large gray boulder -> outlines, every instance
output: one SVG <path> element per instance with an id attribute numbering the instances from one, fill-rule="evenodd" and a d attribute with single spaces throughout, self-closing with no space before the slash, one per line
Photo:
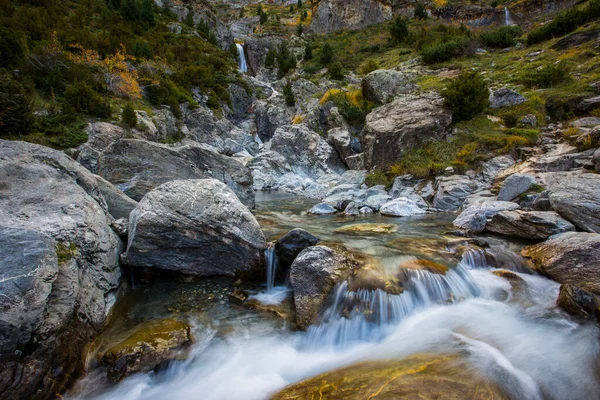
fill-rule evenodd
<path id="1" fill-rule="evenodd" d="M 290 269 L 290 284 L 293 290 L 294 296 L 294 303 L 296 311 L 296 321 L 297 325 L 300 329 L 304 329 L 316 322 L 320 311 L 325 301 L 332 290 L 335 284 L 340 278 L 342 272 L 346 266 L 344 257 L 336 253 L 331 249 L 325 246 L 313 246 L 304 250 L 297 256 Z"/>
<path id="2" fill-rule="evenodd" d="M 582 175 L 566 180 L 561 184 L 555 185 L 549 188 L 548 196 L 553 209 L 580 229 L 589 232 L 600 233 L 600 176 L 596 174 L 582 174 Z"/>
<path id="3" fill-rule="evenodd" d="M 471 205 L 465 208 L 459 216 L 453 221 L 453 225 L 464 230 L 475 233 L 481 232 L 485 229 L 488 218 L 491 218 L 499 212 L 516 210 L 520 207 L 517 203 L 505 201 L 500 201 L 489 200 Z"/>
<path id="4" fill-rule="evenodd" d="M 234 276 L 241 273 L 255 272 L 262 268 L 263 252 L 266 247 L 265 239 L 258 223 L 252 214 L 226 185 L 216 179 L 201 179 L 197 180 L 179 180 L 167 182 L 147 194 L 130 215 L 128 248 L 121 260 L 128 265 L 140 267 L 152 267 L 180 272 L 184 274 L 198 276 Z"/>
<path id="5" fill-rule="evenodd" d="M 117 288 L 121 276 L 118 259 L 123 244 L 109 226 L 112 220 L 96 177 L 64 153 L 33 144 L 0 140 L 0 222 L 0 276 L 0 348 L 0 391 L 5 398 L 50 398 L 64 389 L 70 375 L 77 374 L 83 366 L 83 350 L 88 341 L 102 328 L 110 308 L 111 292 Z M 28 351 L 21 351 L 29 344 Z"/>
<path id="6" fill-rule="evenodd" d="M 491 108 L 498 108 L 509 107 L 517 105 L 522 103 L 526 101 L 526 98 L 515 91 L 507 88 L 501 88 L 491 93 L 489 100 Z"/>
<path id="7" fill-rule="evenodd" d="M 600 295 L 600 234 L 592 233 L 568 232 L 553 236 L 546 241 L 523 249 L 522 254 L 531 260 L 536 270 L 548 276 L 559 283 L 567 283 L 589 291 L 597 295 Z"/>
<path id="8" fill-rule="evenodd" d="M 408 217 L 417 215 L 421 215 L 426 213 L 419 205 L 410 199 L 401 197 L 390 201 L 382 205 L 379 211 L 381 215 L 393 217 Z"/>
<path id="9" fill-rule="evenodd" d="M 412 75 L 394 70 L 377 70 L 370 73 L 363 78 L 362 85 L 363 93 L 367 99 L 377 104 L 384 104 L 394 99 L 396 96 L 409 93 L 415 89 L 416 85 L 410 82 Z"/>
<path id="10" fill-rule="evenodd" d="M 327 136 L 329 142 L 337 152 L 342 161 L 348 157 L 354 154 L 354 152 L 352 149 L 352 137 L 347 129 L 343 128 L 335 128 L 328 131 Z"/>
<path id="11" fill-rule="evenodd" d="M 388 3 L 375 0 L 321 0 L 317 9 L 312 16 L 312 20 L 309 31 L 320 34 L 343 30 L 353 30 L 362 29 L 368 26 L 389 20 L 393 17 L 392 6 Z"/>
<path id="12" fill-rule="evenodd" d="M 130 197 L 139 201 L 146 193 L 165 182 L 181 179 L 195 179 L 214 178 L 226 183 L 249 209 L 254 207 L 254 194 L 252 188 L 252 176 L 249 170 L 242 164 L 233 158 L 219 154 L 204 146 L 192 144 L 179 147 L 171 147 L 141 140 L 127 139 L 119 139 L 111 144 L 98 159 L 98 174 L 110 182 L 114 184 Z"/>
<path id="13" fill-rule="evenodd" d="M 575 231 L 575 227 L 569 222 L 556 213 L 551 211 L 518 211 L 503 211 L 495 214 L 487 224 L 484 230 L 507 236 L 521 238 L 531 240 L 544 240 L 553 235 L 561 233 Z"/>
<path id="14" fill-rule="evenodd" d="M 453 175 L 438 178 L 436 184 L 436 193 L 433 202 L 433 207 L 440 210 L 447 211 L 455 211 L 459 209 L 467 197 L 478 188 L 478 184 L 465 175 Z"/>
<path id="15" fill-rule="evenodd" d="M 442 140 L 445 134 L 446 128 L 450 125 L 452 118 L 451 112 L 443 108 L 443 99 L 439 96 L 431 93 L 415 96 L 407 96 L 399 98 L 388 104 L 376 109 L 367 116 L 362 141 L 365 157 L 365 166 L 369 168 L 374 167 L 386 167 L 400 159 L 402 155 L 417 147 L 421 146 L 428 142 Z"/>
<path id="16" fill-rule="evenodd" d="M 309 247 L 317 244 L 321 240 L 304 229 L 297 228 L 290 231 L 278 240 L 275 245 L 275 250 L 277 254 L 279 265 L 286 269 L 288 269 L 300 252 Z"/>
<path id="17" fill-rule="evenodd" d="M 535 179 L 532 175 L 524 174 L 514 174 L 507 177 L 502 186 L 498 195 L 498 200 L 503 201 L 510 201 L 516 198 L 522 194 L 528 191 L 535 183 Z"/>
<path id="18" fill-rule="evenodd" d="M 270 140 L 278 128 L 289 124 L 291 118 L 282 107 L 272 103 L 260 100 L 255 100 L 252 106 L 253 108 L 257 131 L 258 135 L 262 141 L 266 141 Z"/>

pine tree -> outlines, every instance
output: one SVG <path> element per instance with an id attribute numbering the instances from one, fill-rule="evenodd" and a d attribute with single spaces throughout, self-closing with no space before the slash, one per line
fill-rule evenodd
<path id="1" fill-rule="evenodd" d="M 156 23 L 154 9 L 154 4 L 153 0 L 142 0 L 140 8 L 140 19 L 145 25 L 149 27 L 153 27 Z"/>
<path id="2" fill-rule="evenodd" d="M 333 50 L 330 45 L 326 43 L 321 50 L 320 59 L 321 64 L 325 65 L 329 65 L 333 60 Z"/>
<path id="3" fill-rule="evenodd" d="M 193 14 L 194 14 L 192 10 L 188 10 L 188 13 L 185 18 L 184 23 L 190 27 L 194 28 L 194 21 Z"/>
<path id="4" fill-rule="evenodd" d="M 329 72 L 331 79 L 338 80 L 342 80 L 344 79 L 344 75 L 342 66 L 340 62 L 335 62 L 331 64 L 329 68 Z"/>
<path id="5" fill-rule="evenodd" d="M 408 24 L 406 20 L 399 15 L 394 21 L 390 27 L 390 34 L 394 42 L 399 43 L 403 42 L 407 38 L 409 33 L 408 28 Z"/>
<path id="6" fill-rule="evenodd" d="M 125 19 L 129 21 L 137 21 L 139 18 L 139 11 L 135 0 L 122 0 L 119 11 L 123 17 Z"/>
<path id="7" fill-rule="evenodd" d="M 240 8 L 239 17 L 240 19 L 244 18 L 245 14 L 245 10 L 243 6 Z"/>
<path id="8" fill-rule="evenodd" d="M 122 111 L 122 115 L 121 118 L 122 122 L 126 127 L 130 127 L 131 128 L 136 126 L 138 121 L 137 120 L 137 115 L 131 103 L 127 103 L 124 107 Z"/>
<path id="9" fill-rule="evenodd" d="M 291 82 L 288 80 L 284 86 L 283 88 L 283 92 L 286 104 L 291 107 L 295 105 L 295 97 L 292 88 Z"/>
<path id="10" fill-rule="evenodd" d="M 263 12 L 260 15 L 259 23 L 262 25 L 266 23 L 268 19 L 268 17 L 267 13 Z"/>
<path id="11" fill-rule="evenodd" d="M 297 36 L 301 36 L 304 30 L 304 26 L 301 24 L 299 24 L 296 31 Z"/>
<path id="12" fill-rule="evenodd" d="M 304 60 L 309 60 L 313 58 L 312 49 L 312 43 L 308 42 L 305 47 L 304 56 Z"/>
<path id="13" fill-rule="evenodd" d="M 420 2 L 416 4 L 414 14 L 415 19 L 418 19 L 423 20 L 428 18 L 428 13 L 424 5 Z"/>

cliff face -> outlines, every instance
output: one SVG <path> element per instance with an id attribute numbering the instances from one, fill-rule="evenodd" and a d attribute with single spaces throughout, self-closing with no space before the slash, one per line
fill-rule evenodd
<path id="1" fill-rule="evenodd" d="M 392 7 L 389 1 L 365 0 L 322 0 L 313 16 L 310 30 L 315 33 L 325 33 L 338 31 L 343 29 L 358 30 L 374 24 L 383 22 L 392 18 Z"/>

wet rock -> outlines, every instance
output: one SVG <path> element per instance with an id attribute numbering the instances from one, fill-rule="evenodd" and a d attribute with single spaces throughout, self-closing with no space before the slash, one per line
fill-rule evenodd
<path id="1" fill-rule="evenodd" d="M 262 268 L 262 253 L 266 246 L 265 238 L 255 218 L 226 185 L 214 179 L 180 180 L 165 183 L 147 194 L 140 202 L 130 216 L 128 248 L 122 259 L 125 264 L 140 267 L 151 267 L 175 271 L 194 276 L 234 276 L 241 273 L 254 273 Z"/>
<path id="2" fill-rule="evenodd" d="M 510 201 L 516 198 L 522 194 L 528 191 L 535 183 L 535 179 L 532 175 L 522 174 L 514 174 L 505 179 L 503 184 L 498 195 L 498 200 L 503 201 Z"/>
<path id="3" fill-rule="evenodd" d="M 401 360 L 369 361 L 328 372 L 287 387 L 274 395 L 272 399 L 279 400 L 322 398 L 356 400 L 377 397 L 384 399 L 471 399 L 502 400 L 507 397 L 492 383 L 475 373 L 457 355 L 431 354 L 409 356 Z"/>
<path id="4" fill-rule="evenodd" d="M 380 209 L 380 214 L 385 216 L 400 217 L 406 217 L 425 214 L 426 212 L 422 209 L 413 201 L 409 199 L 405 198 L 399 198 L 390 201 L 384 204 Z"/>
<path id="5" fill-rule="evenodd" d="M 496 201 L 490 200 L 469 206 L 453 221 L 453 225 L 464 230 L 475 233 L 481 232 L 485 229 L 488 218 L 491 218 L 499 212 L 515 210 L 520 207 L 517 203 L 505 201 Z"/>
<path id="6" fill-rule="evenodd" d="M 501 88 L 491 93 L 489 100 L 491 108 L 496 108 L 511 107 L 522 103 L 526 101 L 526 98 L 515 91 L 507 88 Z"/>
<path id="7" fill-rule="evenodd" d="M 367 99 L 377 104 L 384 104 L 394 99 L 396 96 L 409 93 L 415 89 L 416 85 L 410 82 L 413 74 L 408 74 L 394 70 L 377 70 L 370 73 L 363 78 L 362 85 L 363 93 Z"/>
<path id="8" fill-rule="evenodd" d="M 290 269 L 290 284 L 294 293 L 294 302 L 296 310 L 296 318 L 297 326 L 301 329 L 305 329 L 316 321 L 322 306 L 334 285 L 339 279 L 343 270 L 347 267 L 345 257 L 335 252 L 327 246 L 313 246 L 302 251 L 296 258 Z"/>
<path id="9" fill-rule="evenodd" d="M 192 342 L 190 327 L 185 323 L 173 320 L 152 320 L 143 323 L 132 329 L 124 340 L 107 349 L 102 356 L 102 362 L 109 367 L 108 374 L 109 378 L 118 381 L 136 372 L 148 372 L 165 362 L 177 359 L 184 359 L 185 353 L 181 351 Z"/>
<path id="10" fill-rule="evenodd" d="M 522 255 L 531 260 L 536 270 L 548 276 L 559 283 L 567 283 L 589 291 L 595 294 L 600 294 L 600 234 L 592 233 L 569 232 L 552 236 L 546 241 L 523 249 Z"/>
<path id="11" fill-rule="evenodd" d="M 310 214 L 317 215 L 324 215 L 333 214 L 337 212 L 337 210 L 332 206 L 326 203 L 319 203 L 311 208 L 308 213 Z"/>
<path id="12" fill-rule="evenodd" d="M 454 175 L 452 176 L 438 178 L 436 183 L 437 189 L 433 202 L 433 207 L 440 210 L 447 211 L 454 211 L 459 209 L 466 197 L 472 193 L 477 188 L 477 184 L 471 180 L 467 175 Z"/>
<path id="13" fill-rule="evenodd" d="M 596 174 L 584 174 L 565 181 L 561 184 L 550 187 L 548 195 L 550 203 L 553 209 L 580 229 L 589 232 L 593 232 L 600 233 L 600 176 Z"/>
<path id="14" fill-rule="evenodd" d="M 280 265 L 285 268 L 289 268 L 299 253 L 308 247 L 316 245 L 321 240 L 305 230 L 297 228 L 290 231 L 278 240 L 275 245 L 275 250 L 277 254 Z"/>
<path id="15" fill-rule="evenodd" d="M 352 30 L 364 28 L 371 25 L 383 22 L 392 18 L 392 6 L 375 0 L 327 0 L 319 2 L 318 7 L 312 16 L 310 31 L 319 34 L 339 31 L 346 29 Z"/>
<path id="16" fill-rule="evenodd" d="M 397 226 L 392 224 L 366 223 L 368 224 L 359 224 L 347 225 L 337 229 L 333 232 L 348 235 L 359 236 L 366 235 L 364 236 L 375 235 L 385 235 L 390 234 L 397 231 Z"/>
<path id="17" fill-rule="evenodd" d="M 110 308 L 109 294 L 117 288 L 121 275 L 118 259 L 123 244 L 109 225 L 112 218 L 99 188 L 96 176 L 63 153 L 42 146 L 21 142 L 0 140 L 0 221 L 0 294 L 0 352 L 3 358 L 0 373 L 0 391 L 5 398 L 49 398 L 62 391 L 72 375 L 77 374 L 83 366 L 83 348 L 102 327 Z M 28 343 L 35 344 L 35 350 L 15 354 L 16 348 L 28 347 Z"/>
<path id="18" fill-rule="evenodd" d="M 201 145 L 192 144 L 175 148 L 141 140 L 120 139 L 112 143 L 102 154 L 98 161 L 98 173 L 104 178 L 114 184 L 130 197 L 139 201 L 145 194 L 163 183 L 179 179 L 197 179 L 214 178 L 226 183 L 249 209 L 254 207 L 254 194 L 252 188 L 252 176 L 249 170 L 238 161 L 232 158 L 221 155 Z"/>
<path id="19" fill-rule="evenodd" d="M 572 315 L 582 317 L 588 319 L 596 319 L 600 321 L 600 302 L 596 296 L 588 291 L 569 284 L 562 284 L 560 288 L 559 296 L 557 300 L 556 305 Z"/>
<path id="20" fill-rule="evenodd" d="M 551 236 L 559 233 L 575 231 L 575 227 L 568 221 L 560 217 L 557 213 L 550 211 L 503 211 L 498 213 L 492 217 L 491 221 L 487 223 L 485 230 L 507 236 L 516 237 L 531 240 L 544 240 Z"/>
<path id="21" fill-rule="evenodd" d="M 430 141 L 440 140 L 444 137 L 446 128 L 450 125 L 452 117 L 450 112 L 442 107 L 444 101 L 440 96 L 433 94 L 425 94 L 417 96 L 405 96 L 396 99 L 392 102 L 376 109 L 367 116 L 363 133 L 362 142 L 364 150 L 366 167 L 386 167 L 395 162 L 405 153 Z"/>

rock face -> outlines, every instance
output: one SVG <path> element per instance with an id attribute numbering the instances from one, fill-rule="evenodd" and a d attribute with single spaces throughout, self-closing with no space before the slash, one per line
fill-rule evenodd
<path id="1" fill-rule="evenodd" d="M 506 397 L 499 388 L 482 377 L 472 373 L 470 368 L 458 357 L 453 355 L 434 355 L 424 354 L 409 357 L 401 360 L 365 362 L 322 374 L 290 386 L 275 394 L 271 399 L 280 400 L 295 400 L 317 398 L 358 400 L 371 398 L 392 399 L 471 399 L 504 400 Z"/>
<path id="2" fill-rule="evenodd" d="M 510 201 L 514 199 L 520 195 L 528 191 L 535 183 L 535 179 L 533 176 L 525 174 L 514 174 L 505 179 L 503 184 L 498 195 L 498 200 L 503 201 Z"/>
<path id="3" fill-rule="evenodd" d="M 561 233 L 575 231 L 575 227 L 568 221 L 560 217 L 557 213 L 550 211 L 518 211 L 502 211 L 493 216 L 491 220 L 485 227 L 486 231 L 492 232 L 508 236 L 532 240 L 544 240 L 553 235 Z"/>
<path id="4" fill-rule="evenodd" d="M 580 229 L 589 232 L 600 233 L 600 176 L 595 174 L 585 174 L 566 180 L 562 183 L 554 186 L 549 189 L 549 198 L 552 208 L 556 211 L 563 217 L 567 219 Z"/>
<path id="5" fill-rule="evenodd" d="M 185 323 L 173 320 L 151 320 L 136 326 L 123 341 L 116 344 L 108 349 L 102 356 L 102 362 L 109 367 L 108 376 L 115 381 L 137 372 L 149 372 L 160 364 L 170 360 L 181 358 L 178 351 L 191 343 L 190 327 Z"/>
<path id="6" fill-rule="evenodd" d="M 313 246 L 318 243 L 320 239 L 314 236 L 305 230 L 297 228 L 290 231 L 278 240 L 275 245 L 275 250 L 277 254 L 280 265 L 287 269 L 291 265 L 300 252 L 308 247 Z"/>
<path id="7" fill-rule="evenodd" d="M 297 325 L 300 329 L 304 329 L 316 321 L 322 305 L 333 288 L 334 284 L 339 278 L 341 271 L 344 267 L 344 261 L 343 257 L 337 254 L 331 249 L 325 246 L 314 246 L 306 249 L 299 254 L 293 263 L 290 270 L 290 284 L 294 292 L 294 302 L 296 310 L 296 319 Z"/>
<path id="8" fill-rule="evenodd" d="M 513 90 L 506 88 L 502 88 L 495 91 L 491 94 L 489 99 L 491 108 L 496 108 L 509 107 L 520 104 L 526 101 L 526 98 Z"/>
<path id="9" fill-rule="evenodd" d="M 535 269 L 560 283 L 567 283 L 589 291 L 595 294 L 600 294 L 600 234 L 590 233 L 569 232 L 553 236 L 545 242 L 524 248 L 522 254 L 533 262 Z"/>
<path id="10" fill-rule="evenodd" d="M 214 178 L 226 183 L 249 209 L 254 207 L 254 194 L 252 190 L 252 176 L 249 170 L 238 161 L 232 158 L 221 155 L 201 145 L 188 145 L 175 148 L 155 143 L 139 140 L 121 139 L 112 143 L 98 159 L 98 173 L 103 177 L 118 187 L 130 197 L 138 201 L 149 191 L 166 182 L 181 179 L 197 179 Z"/>
<path id="11" fill-rule="evenodd" d="M 0 392 L 7 398 L 49 398 L 62 391 L 70 375 L 77 375 L 82 369 L 82 352 L 85 345 L 102 327 L 109 309 L 109 293 L 117 287 L 121 276 L 118 259 L 123 244 L 109 226 L 111 219 L 95 176 L 63 153 L 33 144 L 0 140 L 0 217 L 0 274 L 3 278 L 0 283 L 0 354 Z"/>
<path id="12" fill-rule="evenodd" d="M 214 179 L 180 180 L 165 183 L 147 194 L 130 216 L 128 249 L 121 259 L 128 265 L 159 268 L 196 276 L 234 276 L 240 273 L 257 272 L 263 265 L 263 252 L 266 247 L 265 239 L 255 218 L 226 185 Z"/>
<path id="13" fill-rule="evenodd" d="M 367 116 L 362 141 L 365 157 L 365 166 L 369 168 L 376 166 L 385 167 L 395 162 L 405 153 L 416 147 L 420 146 L 429 141 L 441 140 L 444 136 L 446 128 L 450 125 L 452 118 L 451 112 L 442 108 L 443 100 L 440 96 L 432 94 L 425 94 L 418 96 L 409 96 L 398 98 L 392 102 L 376 109 Z"/>
<path id="14" fill-rule="evenodd" d="M 392 18 L 392 8 L 389 3 L 373 0 L 322 0 L 319 4 L 317 10 L 313 15 L 310 30 L 315 33 L 326 33 L 338 31 L 344 29 L 354 30 L 364 28 L 371 25 L 383 22 Z"/>
<path id="15" fill-rule="evenodd" d="M 393 70 L 377 70 L 370 73 L 364 77 L 362 84 L 363 93 L 367 99 L 377 104 L 385 104 L 392 100 L 399 95 L 408 93 L 414 89 L 414 84 L 409 83 L 410 76 L 405 73 Z"/>

